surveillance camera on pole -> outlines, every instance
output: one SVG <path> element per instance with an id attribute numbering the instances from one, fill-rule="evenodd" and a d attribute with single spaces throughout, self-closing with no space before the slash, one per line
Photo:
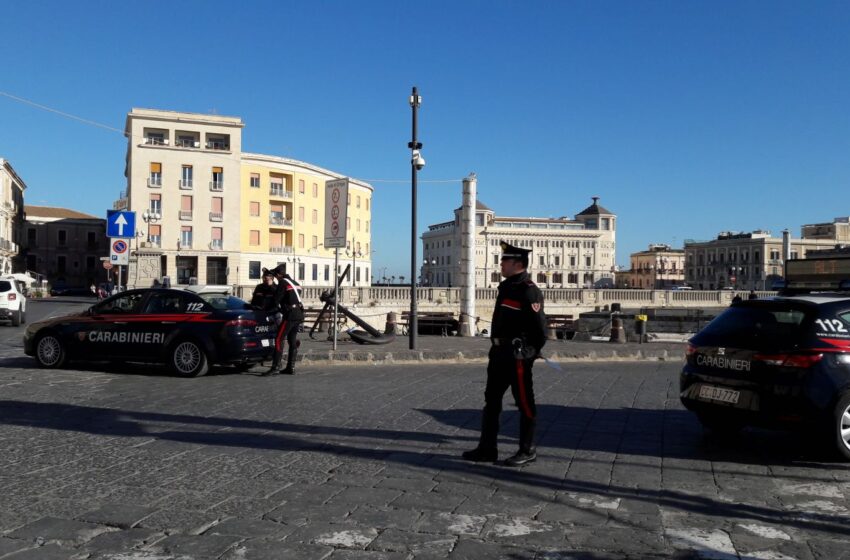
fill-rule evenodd
<path id="1" fill-rule="evenodd" d="M 412 163 L 419 172 L 425 167 L 426 163 L 419 150 L 413 150 L 412 155 Z"/>

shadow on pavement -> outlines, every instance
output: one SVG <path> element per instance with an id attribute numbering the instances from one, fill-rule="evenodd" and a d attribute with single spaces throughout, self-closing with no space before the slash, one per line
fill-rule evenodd
<path id="1" fill-rule="evenodd" d="M 687 492 L 667 489 L 645 489 L 606 483 L 568 479 L 535 472 L 533 468 L 514 470 L 487 464 L 470 464 L 453 455 L 390 449 L 386 449 L 386 441 L 421 441 L 437 443 L 456 441 L 459 437 L 407 431 L 310 425 L 150 412 L 141 412 L 63 404 L 0 400 L 0 422 L 11 425 L 112 436 L 136 437 L 194 444 L 282 451 L 310 450 L 336 455 L 422 467 L 440 471 L 466 472 L 489 478 L 507 479 L 533 487 L 559 491 L 588 492 L 613 497 L 627 498 L 709 516 L 743 518 L 770 523 L 781 522 L 792 527 L 850 535 L 845 515 L 807 512 L 804 518 L 797 512 L 772 507 L 728 502 Z M 773 464 L 773 460 L 789 461 L 776 440 L 751 449 L 754 439 L 750 437 L 738 451 L 725 459 L 721 450 L 713 447 L 703 448 L 698 440 L 689 446 L 679 445 L 673 457 Z M 683 411 L 663 411 L 631 409 L 628 415 L 630 427 L 644 423 L 655 426 L 662 415 L 669 415 L 662 424 L 676 426 L 696 422 Z M 620 446 L 597 441 L 614 441 L 591 436 L 582 436 L 574 449 L 619 452 Z M 356 442 L 346 443 L 322 441 L 316 435 L 382 439 L 382 449 L 355 446 Z M 599 409 L 590 415 L 601 422 L 609 412 L 619 418 L 623 411 Z M 460 411 L 452 410 L 451 418 L 461 418 Z M 572 407 L 551 407 L 569 412 Z M 439 419 L 441 411 L 428 411 Z M 165 424 L 175 424 L 175 430 L 169 430 Z M 541 416 L 555 411 L 542 409 Z M 578 408 L 576 414 L 589 414 Z"/>
<path id="2" fill-rule="evenodd" d="M 66 366 L 61 370 L 54 371 L 71 371 L 108 373 L 143 376 L 149 377 L 174 376 L 173 372 L 164 364 L 156 362 L 152 363 L 124 362 L 117 361 L 91 362 L 73 361 L 70 365 L 79 367 L 71 369 Z M 0 358 L 0 369 L 39 368 L 35 358 L 24 355 L 22 356 Z M 212 366 L 205 377 L 233 374 L 240 374 L 245 372 L 232 367 L 220 366 Z M 259 375 L 261 368 L 255 374 Z M 256 369 L 261 367 L 257 364 Z"/>

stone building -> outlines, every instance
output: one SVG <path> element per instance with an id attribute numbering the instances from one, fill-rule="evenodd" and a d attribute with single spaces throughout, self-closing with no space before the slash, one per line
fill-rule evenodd
<path id="1" fill-rule="evenodd" d="M 651 244 L 646 251 L 635 252 L 630 255 L 630 270 L 617 273 L 617 286 L 623 288 L 660 289 L 668 289 L 674 286 L 684 285 L 685 279 L 685 251 L 681 249 L 674 249 L 665 244 Z"/>
<path id="2" fill-rule="evenodd" d="M 21 272 L 24 265 L 21 253 L 21 245 L 24 220 L 24 191 L 27 187 L 7 159 L 0 158 L 0 273 L 5 274 L 16 272 Z"/>

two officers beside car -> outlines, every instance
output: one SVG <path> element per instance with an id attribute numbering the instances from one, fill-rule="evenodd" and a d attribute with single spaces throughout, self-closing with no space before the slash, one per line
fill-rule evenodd
<path id="1" fill-rule="evenodd" d="M 285 265 L 279 265 L 273 269 L 263 271 L 263 282 L 256 287 L 252 296 L 252 305 L 266 312 L 276 314 L 276 332 L 272 367 L 262 375 L 267 376 L 281 374 L 294 374 L 294 369 L 299 343 L 297 339 L 300 324 L 304 321 L 304 312 L 300 292 L 301 286 L 285 272 Z M 284 344 L 288 345 L 287 366 L 281 371 L 281 367 Z"/>
<path id="2" fill-rule="evenodd" d="M 488 365 L 481 433 L 478 447 L 462 454 L 465 460 L 480 462 L 495 462 L 498 458 L 497 441 L 499 429 L 499 421 L 504 394 L 509 386 L 520 413 L 519 450 L 503 463 L 507 466 L 517 467 L 537 460 L 534 440 L 536 425 L 536 407 L 533 388 L 532 367 L 546 341 L 545 332 L 546 319 L 543 308 L 543 294 L 531 279 L 527 271 L 530 251 L 502 242 L 501 274 L 505 279 L 500 283 L 492 321 L 491 346 Z"/>

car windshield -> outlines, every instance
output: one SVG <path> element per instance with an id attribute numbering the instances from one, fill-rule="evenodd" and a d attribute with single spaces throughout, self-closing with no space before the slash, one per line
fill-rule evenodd
<path id="1" fill-rule="evenodd" d="M 224 294 L 210 293 L 198 294 L 202 299 L 208 303 L 214 308 L 218 310 L 234 310 L 251 309 L 250 305 L 243 300 L 237 297 Z"/>
<path id="2" fill-rule="evenodd" d="M 9 281 L 0 281 L 0 292 L 3 292 L 10 291 L 12 287 Z"/>
<path id="3" fill-rule="evenodd" d="M 781 304 L 773 305 L 741 305 L 730 307 L 705 327 L 694 339 L 694 344 L 713 346 L 730 346 L 753 349 L 762 349 L 793 346 L 800 343 L 804 332 L 801 326 L 808 315 L 805 310 Z"/>

